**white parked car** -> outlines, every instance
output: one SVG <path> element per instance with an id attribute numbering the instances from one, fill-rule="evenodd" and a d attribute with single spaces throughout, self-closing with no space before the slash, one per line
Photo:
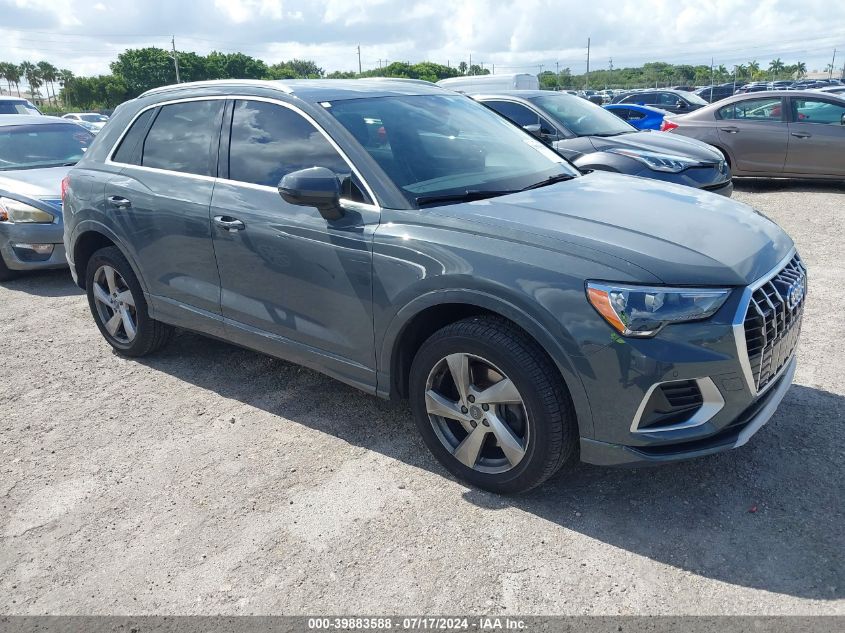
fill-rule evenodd
<path id="1" fill-rule="evenodd" d="M 96 134 L 101 130 L 109 119 L 109 117 L 105 115 L 97 113 L 69 113 L 62 116 L 62 118 L 74 121 L 89 130 L 91 133 Z"/>

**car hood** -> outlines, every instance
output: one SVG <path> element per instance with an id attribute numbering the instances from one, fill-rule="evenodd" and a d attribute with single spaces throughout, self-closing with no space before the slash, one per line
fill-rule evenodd
<path id="1" fill-rule="evenodd" d="M 61 182 L 71 167 L 52 167 L 39 169 L 24 169 L 9 171 L 0 171 L 0 191 L 16 194 L 38 199 L 53 199 L 60 198 L 61 193 Z"/>
<path id="2" fill-rule="evenodd" d="M 598 151 L 614 148 L 637 149 L 690 157 L 703 162 L 717 163 L 723 159 L 722 155 L 713 147 L 699 140 L 660 132 L 643 132 L 628 133 L 610 137 L 590 136 L 590 141 L 594 148 Z"/>
<path id="3" fill-rule="evenodd" d="M 747 205 L 707 192 L 648 179 L 597 171 L 569 181 L 511 195 L 442 208 L 442 211 L 487 227 L 488 234 L 538 242 L 551 238 L 564 253 L 569 243 L 627 261 L 667 284 L 678 285 L 745 286 L 772 270 L 790 251 L 794 243 L 779 226 Z M 537 238 L 525 238 L 525 232 Z"/>

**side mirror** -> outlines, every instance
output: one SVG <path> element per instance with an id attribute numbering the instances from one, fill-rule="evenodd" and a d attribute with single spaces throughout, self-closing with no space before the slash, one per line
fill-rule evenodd
<path id="1" fill-rule="evenodd" d="M 543 138 L 542 128 L 540 124 L 531 124 L 523 126 L 523 129 L 538 138 Z"/>
<path id="2" fill-rule="evenodd" d="M 841 125 L 845 126 L 845 114 L 843 114 L 841 118 Z"/>
<path id="3" fill-rule="evenodd" d="M 278 192 L 285 201 L 293 205 L 315 207 L 326 220 L 339 220 L 343 215 L 343 211 L 340 205 L 340 183 L 336 175 L 329 169 L 322 167 L 314 167 L 288 173 L 281 180 L 278 186 Z"/>

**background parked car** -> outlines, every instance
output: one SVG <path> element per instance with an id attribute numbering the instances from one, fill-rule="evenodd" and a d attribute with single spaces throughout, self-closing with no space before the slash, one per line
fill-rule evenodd
<path id="1" fill-rule="evenodd" d="M 673 133 L 704 141 L 720 149 L 729 162 L 734 175 L 781 177 L 845 178 L 845 99 L 836 95 L 812 91 L 771 91 L 764 93 L 741 95 L 729 98 L 687 115 L 673 117 L 665 121 Z"/>
<path id="2" fill-rule="evenodd" d="M 96 135 L 105 125 L 108 121 L 109 117 L 105 115 L 97 113 L 69 113 L 62 116 L 62 118 L 74 121 Z"/>
<path id="3" fill-rule="evenodd" d="M 654 107 L 631 104 L 608 104 L 603 107 L 617 116 L 639 130 L 660 130 L 665 116 L 672 114 L 667 111 Z"/>
<path id="4" fill-rule="evenodd" d="M 840 95 L 845 94 L 845 86 L 841 85 L 834 85 L 832 86 L 828 86 L 818 89 L 819 92 L 834 94 Z"/>
<path id="5" fill-rule="evenodd" d="M 734 95 L 737 88 L 742 86 L 744 84 L 735 84 L 732 82 L 698 89 L 693 93 L 708 103 L 712 103 L 733 95 Z"/>
<path id="6" fill-rule="evenodd" d="M 33 115 L 42 115 L 36 106 L 26 99 L 22 98 L 0 96 L 0 115 L 10 115 L 14 114 Z"/>
<path id="7" fill-rule="evenodd" d="M 61 198 L 61 183 L 71 166 L 81 159 L 93 139 L 91 134 L 75 123 L 54 117 L 35 115 L 0 115 L 0 280 L 10 279 L 20 271 L 67 266 L 63 241 L 63 222 Z"/>
<path id="8" fill-rule="evenodd" d="M 612 103 L 619 103 L 645 105 L 653 106 L 674 113 L 683 113 L 692 111 L 707 105 L 705 100 L 693 93 L 684 91 L 663 89 L 659 90 L 650 90 L 638 92 L 632 92 L 614 97 Z"/>
<path id="9" fill-rule="evenodd" d="M 641 132 L 601 107 L 564 93 L 547 91 L 511 91 L 499 93 L 471 95 L 476 99 L 523 128 L 533 133 L 583 169 L 612 171 L 651 178 L 709 190 L 729 196 L 732 192 L 731 175 L 719 152 L 703 143 L 678 143 L 676 138 L 668 135 Z"/>

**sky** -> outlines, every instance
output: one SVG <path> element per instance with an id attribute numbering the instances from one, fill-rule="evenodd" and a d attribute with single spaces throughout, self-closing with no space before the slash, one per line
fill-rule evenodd
<path id="1" fill-rule="evenodd" d="M 456 66 L 461 60 L 480 63 L 496 72 L 536 72 L 568 67 L 577 75 L 585 71 L 587 38 L 591 40 L 591 68 L 636 66 L 648 61 L 710 65 L 711 59 L 728 67 L 755 59 L 765 67 L 776 56 L 788 64 L 804 60 L 809 70 L 824 70 L 838 47 L 836 66 L 840 69 L 845 61 L 845 3 L 840 0 L 593 0 L 519 0 L 153 0 L 0 0 L 0 61 L 45 60 L 80 75 L 108 73 L 108 64 L 124 49 L 148 46 L 169 47 L 173 35 L 178 50 L 242 52 L 272 63 L 293 58 L 314 59 L 324 70 L 357 70 L 359 44 L 363 69 L 373 69 L 389 61 L 431 61 Z"/>

